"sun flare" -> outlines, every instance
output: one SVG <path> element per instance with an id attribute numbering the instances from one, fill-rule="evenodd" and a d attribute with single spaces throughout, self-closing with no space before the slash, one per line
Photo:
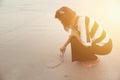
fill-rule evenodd
<path id="1" fill-rule="evenodd" d="M 110 5 L 108 11 L 108 16 L 115 21 L 120 21 L 120 4 L 118 3 L 114 3 Z"/>

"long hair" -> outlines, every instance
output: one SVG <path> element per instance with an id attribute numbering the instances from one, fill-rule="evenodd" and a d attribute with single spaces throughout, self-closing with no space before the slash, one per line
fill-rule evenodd
<path id="1" fill-rule="evenodd" d="M 74 19 L 76 15 L 75 11 L 73 11 L 73 10 L 69 8 L 64 6 L 65 7 L 62 7 L 56 11 L 55 18 L 59 19 L 63 25 L 65 30 L 67 28 L 73 23 L 73 19 Z"/>

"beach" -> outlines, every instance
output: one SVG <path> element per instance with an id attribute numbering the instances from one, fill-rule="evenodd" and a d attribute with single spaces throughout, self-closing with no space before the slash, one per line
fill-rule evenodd
<path id="1" fill-rule="evenodd" d="M 120 39 L 119 35 L 120 33 L 119 29 L 120 23 L 120 17 L 117 13 L 115 17 L 109 17 L 111 16 L 109 6 L 112 5 L 112 1 L 106 0 L 97 1 L 93 0 L 89 1 L 85 0 L 84 1 L 80 0 L 30 0 L 0 0 L 0 80 L 120 80 L 120 63 L 119 65 L 120 60 L 119 55 L 120 57 Z M 67 48 L 66 53 L 64 58 L 64 62 L 60 65 L 54 68 L 49 68 L 50 64 L 53 64 L 59 62 L 60 48 L 68 37 L 68 33 L 64 31 L 64 30 L 61 23 L 54 17 L 55 13 L 55 11 L 61 7 L 63 6 L 68 6 L 74 9 L 79 14 L 83 16 L 85 15 L 90 16 L 96 19 L 103 27 L 108 33 L 111 38 L 112 38 L 113 44 L 113 48 L 110 54 L 103 56 L 98 55 L 100 61 L 96 66 L 92 67 L 85 67 L 78 63 L 74 62 L 72 62 L 71 57 L 71 48 L 70 44 Z"/>

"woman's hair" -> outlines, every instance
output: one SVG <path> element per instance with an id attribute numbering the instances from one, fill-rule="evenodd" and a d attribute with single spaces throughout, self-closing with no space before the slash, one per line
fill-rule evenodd
<path id="1" fill-rule="evenodd" d="M 56 11 L 55 18 L 59 19 L 63 25 L 64 27 L 64 29 L 69 27 L 72 23 L 74 18 L 75 18 L 76 14 L 73 10 L 69 8 L 64 6 L 65 7 L 62 7 Z"/>

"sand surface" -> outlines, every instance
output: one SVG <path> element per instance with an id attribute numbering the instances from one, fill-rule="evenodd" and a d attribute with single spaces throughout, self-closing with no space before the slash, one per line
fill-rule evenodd
<path id="1" fill-rule="evenodd" d="M 89 1 L 85 0 L 0 0 L 0 80 L 120 80 L 120 39 L 119 35 L 120 33 L 119 29 L 120 23 L 120 19 L 119 15 L 116 21 L 116 18 L 112 18 L 108 15 L 106 15 L 110 12 L 105 11 L 108 9 L 109 5 L 109 0 L 105 0 L 97 1 L 93 0 Z M 64 63 L 63 63 L 59 66 L 55 68 L 48 68 L 47 64 L 48 65 L 53 65 L 59 62 L 59 56 L 60 52 L 59 49 L 67 38 L 68 34 L 63 30 L 62 26 L 59 22 L 58 20 L 54 19 L 54 17 L 55 11 L 63 5 L 67 5 L 74 9 L 75 10 L 81 15 L 86 15 L 91 16 L 95 18 L 101 23 L 103 23 L 103 26 L 107 31 L 111 37 L 113 41 L 113 48 L 112 52 L 108 55 L 104 56 L 98 56 L 100 59 L 100 63 L 95 66 L 90 68 L 83 66 L 80 64 L 75 62 L 71 62 L 71 54 L 70 45 L 68 46 L 65 57 L 64 58 Z"/>

